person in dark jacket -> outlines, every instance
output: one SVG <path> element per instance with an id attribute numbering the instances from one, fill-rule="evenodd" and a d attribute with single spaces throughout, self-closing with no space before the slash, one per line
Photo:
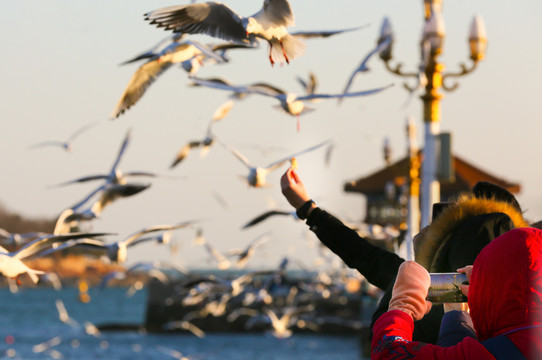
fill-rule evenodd
<path id="1" fill-rule="evenodd" d="M 462 291 L 467 297 L 474 334 L 465 337 L 457 344 L 445 347 L 411 340 L 415 321 L 422 318 L 432 306 L 426 299 L 430 282 L 429 274 L 424 267 L 413 261 L 405 262 L 400 266 L 389 306 L 389 310 L 377 320 L 373 329 L 372 351 L 371 359 L 396 359 L 492 359 L 521 360 L 542 359 L 542 230 L 531 228 L 511 229 L 498 237 L 481 250 L 471 269 L 470 285 L 462 285 Z"/>
<path id="2" fill-rule="evenodd" d="M 473 263 L 480 250 L 498 236 L 514 228 L 528 226 L 528 222 L 523 217 L 521 209 L 514 197 L 508 191 L 488 182 L 480 182 L 475 185 L 472 194 L 463 195 L 443 209 L 435 219 L 414 238 L 416 261 L 431 272 L 453 272 L 457 269 Z M 358 270 L 369 282 L 385 291 L 377 309 L 373 315 L 371 327 L 379 316 L 387 311 L 393 284 L 399 267 L 405 260 L 395 254 L 373 245 L 366 239 L 358 235 L 356 231 L 349 228 L 334 216 L 317 206 L 311 199 L 304 185 L 295 170 L 289 168 L 281 178 L 281 189 L 284 196 L 295 209 L 299 218 L 304 219 L 322 243 L 335 253 L 350 267 Z M 437 342 L 441 319 L 444 313 L 442 305 L 436 305 L 423 319 L 417 322 L 414 328 L 414 339 L 434 344 Z"/>

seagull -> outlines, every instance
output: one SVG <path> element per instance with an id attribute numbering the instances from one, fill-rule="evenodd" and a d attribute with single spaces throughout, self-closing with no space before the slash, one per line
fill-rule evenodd
<path id="1" fill-rule="evenodd" d="M 343 97 L 347 95 L 353 82 L 356 75 L 362 72 L 367 72 L 370 70 L 367 65 L 369 61 L 374 55 L 379 53 L 385 49 L 391 44 L 392 39 L 391 35 L 382 41 L 378 43 L 376 47 L 369 52 L 363 59 L 357 68 L 353 71 L 348 80 L 343 91 L 343 96 L 339 96 L 339 102 L 341 102 Z"/>
<path id="2" fill-rule="evenodd" d="M 211 256 L 217 262 L 217 266 L 220 270 L 224 270 L 229 269 L 231 265 L 231 261 L 227 259 L 227 257 L 221 253 L 207 242 L 206 241 L 203 245 Z"/>
<path id="3" fill-rule="evenodd" d="M 55 303 L 58 313 L 60 321 L 73 327 L 78 327 L 79 323 L 75 320 L 69 316 L 68 312 L 62 299 L 58 298 L 59 299 L 56 299 Z"/>
<path id="4" fill-rule="evenodd" d="M 64 242 L 72 239 L 89 238 L 107 235 L 107 233 L 70 233 L 72 234 L 55 235 L 51 234 L 43 236 L 33 241 L 28 243 L 16 251 L 11 252 L 0 246 L 0 274 L 6 277 L 18 280 L 20 275 L 26 272 L 31 279 L 36 284 L 39 280 L 38 274 L 44 274 L 45 272 L 29 268 L 29 267 L 22 261 L 31 257 L 38 257 L 43 256 L 41 252 L 49 248 L 56 242 Z"/>
<path id="5" fill-rule="evenodd" d="M 190 355 L 186 356 L 182 353 L 174 349 L 168 348 L 157 344 L 156 349 L 159 351 L 176 359 L 181 360 L 195 360 L 199 358 Z"/>
<path id="6" fill-rule="evenodd" d="M 183 329 L 188 331 L 200 338 L 204 338 L 205 336 L 205 332 L 193 324 L 188 321 L 170 321 L 172 322 L 165 323 L 162 327 L 167 330 Z"/>
<path id="7" fill-rule="evenodd" d="M 230 41 L 243 44 L 256 45 L 262 39 L 268 42 L 268 57 L 272 66 L 276 61 L 289 63 L 292 59 L 304 53 L 305 45 L 302 41 L 288 33 L 287 28 L 295 24 L 294 15 L 288 0 L 264 0 L 262 8 L 252 16 L 244 17 L 238 14 L 226 5 L 215 2 L 209 2 L 186 5 L 171 6 L 155 10 L 145 14 L 145 19 L 159 28 L 171 30 L 175 33 L 204 34 Z"/>
<path id="8" fill-rule="evenodd" d="M 97 180 L 105 180 L 106 183 L 117 184 L 127 184 L 127 177 L 156 177 L 156 174 L 147 172 L 139 171 L 134 171 L 123 174 L 118 168 L 120 162 L 125 154 L 127 148 L 130 142 L 132 135 L 132 131 L 133 130 L 129 129 L 126 134 L 122 143 L 120 149 L 114 162 L 108 174 L 100 174 L 87 176 L 76 179 L 59 184 L 55 186 L 63 186 L 76 183 L 80 183 Z"/>
<path id="9" fill-rule="evenodd" d="M 327 140 L 318 144 L 301 151 L 294 153 L 287 157 L 271 163 L 265 167 L 253 166 L 248 159 L 237 150 L 225 144 L 221 143 L 224 146 L 249 169 L 249 173 L 245 179 L 249 186 L 257 188 L 268 186 L 266 179 L 267 174 L 277 169 L 294 157 L 297 157 L 308 152 L 315 150 L 329 143 L 331 140 Z"/>
<path id="10" fill-rule="evenodd" d="M 285 303 L 281 310 L 281 314 L 271 308 L 265 307 L 263 308 L 263 312 L 267 315 L 268 319 L 271 323 L 271 333 L 274 337 L 282 339 L 290 337 L 292 334 L 291 328 L 296 325 L 299 319 L 299 315 L 305 313 L 313 311 L 315 307 L 313 303 L 305 306 L 298 306 L 295 300 L 298 290 L 296 286 L 291 286 L 289 296 L 285 299 Z M 254 325 L 254 323 L 250 321 L 245 324 L 249 327 Z"/>
<path id="11" fill-rule="evenodd" d="M 137 171 L 122 173 L 118 168 L 120 162 L 125 153 L 131 138 L 132 131 L 129 129 L 126 134 L 117 156 L 109 173 L 86 176 L 59 184 L 55 185 L 57 187 L 76 183 L 80 183 L 98 180 L 104 180 L 104 183 L 99 186 L 83 199 L 71 207 L 73 213 L 70 220 L 75 220 L 79 215 L 79 219 L 88 220 L 93 219 L 99 216 L 104 207 L 117 199 L 134 195 L 150 187 L 150 183 L 145 184 L 137 183 L 128 183 L 127 179 L 130 177 L 157 177 L 158 175 L 149 172 Z M 84 206 L 89 204 L 92 204 L 82 211 Z M 94 198 L 98 199 L 91 203 Z"/>
<path id="12" fill-rule="evenodd" d="M 173 42 L 159 53 L 153 55 L 152 53 L 144 56 L 150 56 L 149 60 L 138 68 L 133 75 L 121 97 L 110 116 L 111 119 L 116 119 L 138 101 L 144 94 L 148 88 L 157 78 L 174 64 L 183 62 L 202 54 L 213 59 L 217 62 L 225 62 L 225 59 L 214 53 L 210 47 L 193 40 L 186 40 L 182 42 Z M 141 55 L 135 58 L 141 58 Z M 128 60 L 130 62 L 136 60 Z"/>
<path id="13" fill-rule="evenodd" d="M 243 249 L 235 250 L 231 250 L 228 252 L 228 256 L 238 256 L 236 263 L 235 263 L 238 269 L 242 269 L 246 267 L 248 260 L 254 255 L 256 248 L 268 241 L 270 237 L 270 233 L 266 233 L 261 235 L 252 241 Z"/>
<path id="14" fill-rule="evenodd" d="M 201 147 L 200 156 L 203 157 L 209 152 L 210 146 L 214 144 L 215 140 L 215 136 L 212 131 L 212 126 L 218 121 L 224 118 L 235 104 L 233 100 L 229 100 L 220 106 L 215 112 L 208 124 L 207 129 L 205 136 L 202 140 L 194 140 L 189 142 L 180 149 L 177 154 L 170 168 L 174 168 L 176 166 L 188 156 L 190 152 L 193 148 Z"/>
<path id="15" fill-rule="evenodd" d="M 118 264 L 122 264 L 126 262 L 128 248 L 147 241 L 156 241 L 156 239 L 152 237 L 148 238 L 140 238 L 144 235 L 155 232 L 162 231 L 168 231 L 187 227 L 193 223 L 189 221 L 173 225 L 157 225 L 144 228 L 130 235 L 125 239 L 108 244 L 101 241 L 91 240 L 86 239 L 58 246 L 56 250 L 61 250 L 67 247 L 76 247 L 85 250 L 87 254 L 94 255 L 100 257 L 105 256 L 113 263 Z"/>
<path id="16" fill-rule="evenodd" d="M 30 146 L 30 149 L 34 149 L 44 147 L 51 146 L 55 146 L 63 148 L 67 152 L 72 152 L 75 139 L 83 133 L 93 127 L 97 125 L 98 121 L 94 121 L 79 128 L 74 132 L 70 135 L 66 141 L 46 141 L 40 142 Z"/>
<path id="17" fill-rule="evenodd" d="M 348 97 L 365 96 L 375 94 L 390 88 L 393 84 L 378 88 L 363 91 L 339 94 L 310 94 L 302 96 L 292 93 L 288 93 L 275 87 L 269 86 L 264 83 L 259 83 L 246 86 L 234 86 L 196 78 L 192 80 L 197 84 L 218 89 L 244 93 L 254 93 L 276 98 L 280 103 L 280 108 L 290 115 L 297 117 L 297 129 L 299 132 L 299 115 L 306 112 L 314 110 L 305 106 L 304 102 L 316 99 L 323 99 Z"/>

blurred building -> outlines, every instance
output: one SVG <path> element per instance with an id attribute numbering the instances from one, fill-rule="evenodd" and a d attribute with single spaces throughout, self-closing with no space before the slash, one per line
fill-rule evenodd
<path id="1" fill-rule="evenodd" d="M 404 158 L 368 175 L 344 184 L 344 191 L 362 194 L 366 197 L 365 222 L 369 224 L 392 225 L 398 228 L 404 228 L 407 219 L 408 191 L 409 157 Z M 521 187 L 519 183 L 506 180 L 481 169 L 458 156 L 454 155 L 451 158 L 451 172 L 446 179 L 440 179 L 440 197 L 441 201 L 453 200 L 462 193 L 471 191 L 472 187 L 479 181 L 488 181 L 500 186 L 515 194 L 520 193 Z M 421 164 L 423 155 L 420 150 L 418 156 Z"/>

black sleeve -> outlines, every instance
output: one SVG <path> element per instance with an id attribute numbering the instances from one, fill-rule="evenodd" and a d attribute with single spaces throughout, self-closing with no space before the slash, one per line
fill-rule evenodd
<path id="1" fill-rule="evenodd" d="M 386 289 L 393 280 L 397 272 L 400 265 L 404 260 L 394 253 L 380 248 L 372 244 L 364 238 L 358 235 L 356 231 L 346 226 L 337 218 L 325 211 L 319 208 L 314 208 L 307 219 L 307 223 L 312 231 L 316 234 L 320 241 L 341 258 L 348 267 L 356 269 L 366 278 L 368 282 L 382 289 Z"/>

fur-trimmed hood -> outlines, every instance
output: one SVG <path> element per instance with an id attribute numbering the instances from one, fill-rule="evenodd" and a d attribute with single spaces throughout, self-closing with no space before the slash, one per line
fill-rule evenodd
<path id="1" fill-rule="evenodd" d="M 414 239 L 414 243 L 416 254 L 416 261 L 425 267 L 430 271 L 434 271 L 433 261 L 443 246 L 458 230 L 467 219 L 477 216 L 488 214 L 503 214 L 507 216 L 511 222 L 510 228 L 520 228 L 529 226 L 528 222 L 524 219 L 522 214 L 517 208 L 506 202 L 485 198 L 478 198 L 471 194 L 460 196 L 457 200 L 444 209 L 432 223 L 421 231 Z M 494 239 L 488 238 L 488 242 Z"/>

